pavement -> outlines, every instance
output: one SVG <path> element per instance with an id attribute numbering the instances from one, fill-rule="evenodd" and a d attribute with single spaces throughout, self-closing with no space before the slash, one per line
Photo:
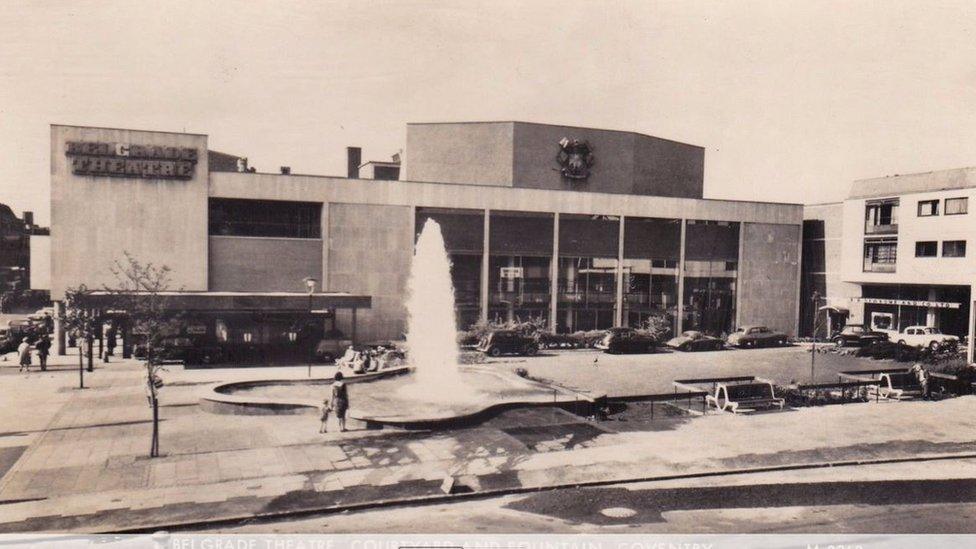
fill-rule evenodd
<path id="1" fill-rule="evenodd" d="M 48 373 L 19 374 L 15 362 L 0 362 L 0 532 L 109 532 L 188 528 L 221 529 L 240 520 L 326 510 L 362 509 L 385 504 L 440 501 L 442 479 L 451 474 L 477 496 L 570 486 L 607 484 L 624 480 L 682 478 L 755 470 L 773 470 L 856 461 L 911 460 L 921 458 L 976 456 L 976 419 L 971 412 L 976 396 L 933 402 L 886 402 L 845 405 L 745 416 L 715 414 L 695 417 L 625 413 L 605 422 L 594 422 L 554 409 L 523 409 L 507 412 L 472 428 L 437 432 L 365 431 L 319 434 L 316 415 L 246 416 L 212 414 L 201 409 L 198 401 L 217 382 L 265 378 L 305 378 L 306 368 L 184 370 L 179 366 L 168 368 L 162 393 L 161 458 L 149 459 L 150 412 L 142 389 L 143 368 L 132 360 L 101 365 L 86 376 L 86 389 L 78 389 L 76 357 L 57 357 Z M 756 369 L 763 363 L 784 365 L 776 376 L 792 376 L 801 363 L 808 368 L 809 354 L 799 348 L 676 355 L 599 356 L 598 367 L 592 367 L 592 353 L 556 352 L 529 366 L 530 373 L 557 366 L 565 379 L 587 380 L 588 368 L 604 368 L 604 386 L 636 390 L 659 382 L 646 382 L 645 367 L 670 381 L 719 358 L 728 362 L 718 373 Z M 332 377 L 332 368 L 316 366 L 313 376 Z M 521 366 L 516 359 L 501 359 L 498 368 Z M 852 359 L 855 367 L 869 367 L 877 363 Z M 687 356 L 685 370 L 674 357 Z"/>

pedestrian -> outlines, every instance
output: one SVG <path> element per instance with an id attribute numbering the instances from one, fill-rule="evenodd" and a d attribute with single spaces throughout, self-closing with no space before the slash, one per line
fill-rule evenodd
<path id="1" fill-rule="evenodd" d="M 31 364 L 31 352 L 30 354 L 31 346 L 27 337 L 24 337 L 17 349 L 18 355 L 19 357 L 20 371 L 25 371 L 29 372 L 29 368 Z"/>
<path id="2" fill-rule="evenodd" d="M 321 412 L 321 421 L 319 433 L 321 434 L 327 432 L 327 424 L 331 409 L 331 403 L 330 398 L 327 397 L 323 402 Z"/>
<path id="3" fill-rule="evenodd" d="M 46 371 L 47 367 L 47 363 L 51 342 L 47 334 L 42 334 L 34 346 L 38 353 L 39 360 L 41 371 Z"/>
<path id="4" fill-rule="evenodd" d="M 331 394 L 330 398 L 326 399 L 327 404 L 323 407 L 322 422 L 320 432 L 326 432 L 327 428 L 327 422 L 330 412 L 334 412 L 338 421 L 340 432 L 345 432 L 345 418 L 348 407 L 348 396 L 346 384 L 343 380 L 344 376 L 341 372 L 336 372 L 333 383 L 331 387 Z"/>

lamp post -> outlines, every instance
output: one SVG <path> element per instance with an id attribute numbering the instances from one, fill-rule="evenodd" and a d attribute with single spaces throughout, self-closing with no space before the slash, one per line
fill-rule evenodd
<path id="1" fill-rule="evenodd" d="M 314 292 L 317 280 L 311 277 L 307 277 L 302 280 L 306 285 L 308 297 L 308 321 L 307 323 L 310 327 L 312 318 L 312 296 Z M 308 377 L 311 377 L 312 359 L 312 354 L 313 350 L 310 348 L 308 352 L 307 360 L 308 366 Z"/>
<path id="2" fill-rule="evenodd" d="M 815 383 L 815 366 L 816 346 L 817 330 L 818 308 L 820 297 L 819 292 L 814 291 L 811 298 L 813 305 L 812 339 L 811 356 L 811 384 Z"/>

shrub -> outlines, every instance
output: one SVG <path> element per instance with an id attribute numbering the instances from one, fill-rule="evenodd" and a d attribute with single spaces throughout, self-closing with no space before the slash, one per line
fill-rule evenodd
<path id="1" fill-rule="evenodd" d="M 875 359 L 889 359 L 901 362 L 916 361 L 920 359 L 921 353 L 917 348 L 898 343 L 885 341 L 872 345 L 865 346 L 857 349 L 854 356 L 861 357 L 867 357 Z"/>
<path id="2" fill-rule="evenodd" d="M 665 341 L 670 338 L 672 334 L 673 318 L 668 314 L 650 316 L 635 330 L 652 338 L 656 341 L 661 342 Z"/>

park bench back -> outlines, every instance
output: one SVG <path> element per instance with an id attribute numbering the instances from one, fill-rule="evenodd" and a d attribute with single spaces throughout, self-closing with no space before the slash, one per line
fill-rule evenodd
<path id="1" fill-rule="evenodd" d="M 768 383 L 745 383 L 743 384 L 734 384 L 726 385 L 726 392 L 728 400 L 736 402 L 774 399 L 774 392 L 772 386 Z"/>
<path id="2" fill-rule="evenodd" d="M 917 377 L 911 373 L 888 373 L 882 375 L 882 381 L 887 377 L 889 384 L 889 386 L 894 389 L 914 389 L 919 387 L 919 383 Z"/>

